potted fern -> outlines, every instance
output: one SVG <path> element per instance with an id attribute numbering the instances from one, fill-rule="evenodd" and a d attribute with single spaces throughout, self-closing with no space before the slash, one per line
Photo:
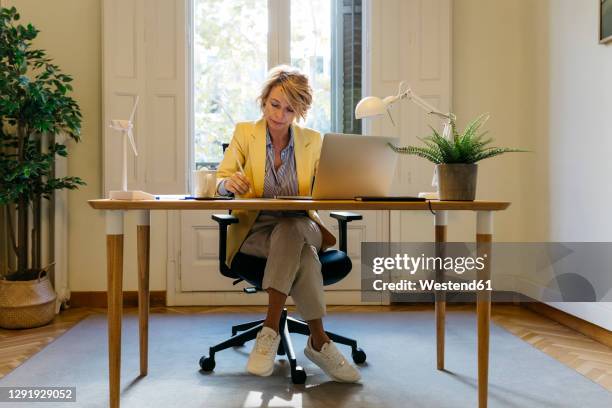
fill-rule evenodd
<path id="1" fill-rule="evenodd" d="M 476 162 L 510 152 L 526 152 L 519 149 L 490 146 L 492 138 L 484 138 L 488 132 L 480 132 L 481 127 L 485 124 L 489 116 L 485 114 L 480 116 L 470 123 L 462 133 L 458 133 L 454 115 L 451 115 L 450 124 L 451 135 L 447 138 L 441 135 L 434 129 L 432 134 L 424 138 L 418 138 L 426 145 L 421 147 L 415 146 L 399 147 L 389 144 L 396 153 L 415 155 L 427 159 L 435 164 L 438 181 L 439 200 L 474 201 L 476 192 L 477 170 Z"/>
<path id="2" fill-rule="evenodd" d="M 68 95 L 72 90 L 71 77 L 63 73 L 58 66 L 54 65 L 43 50 L 32 48 L 32 42 L 40 32 L 30 24 L 25 26 L 17 23 L 20 18 L 16 8 L 0 8 L 0 207 L 6 215 L 10 250 L 16 259 L 14 269 L 0 279 L 0 327 L 11 328 L 23 328 L 39 326 L 52 320 L 55 314 L 55 294 L 46 273 L 50 265 L 42 265 L 40 254 L 41 240 L 41 199 L 50 199 L 56 189 L 74 189 L 85 183 L 78 177 L 55 177 L 53 172 L 56 155 L 63 156 L 67 155 L 62 133 L 75 141 L 80 141 L 81 114 L 77 103 Z"/>

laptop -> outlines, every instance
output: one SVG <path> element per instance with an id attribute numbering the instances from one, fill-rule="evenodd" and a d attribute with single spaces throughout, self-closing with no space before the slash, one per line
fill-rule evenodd
<path id="1" fill-rule="evenodd" d="M 276 198 L 289 199 L 353 199 L 360 196 L 373 197 L 383 197 L 388 196 L 395 171 L 398 155 L 389 147 L 387 143 L 398 144 L 400 138 L 377 136 L 369 136 L 350 134 L 328 133 L 324 135 L 317 173 L 314 182 L 311 197 L 299 196 L 280 196 Z"/>

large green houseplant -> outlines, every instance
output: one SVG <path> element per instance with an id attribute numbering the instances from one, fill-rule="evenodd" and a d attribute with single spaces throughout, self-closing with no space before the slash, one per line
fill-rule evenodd
<path id="1" fill-rule="evenodd" d="M 481 127 L 488 121 L 489 115 L 485 114 L 473 120 L 461 133 L 457 129 L 455 116 L 451 114 L 450 125 L 450 137 L 444 137 L 432 128 L 432 134 L 424 138 L 419 138 L 426 146 L 416 146 L 398 147 L 390 144 L 391 148 L 398 153 L 414 155 L 424 158 L 435 164 L 438 178 L 439 199 L 444 200 L 457 200 L 466 201 L 475 200 L 477 172 L 477 162 L 509 152 L 526 152 L 520 149 L 490 146 L 492 139 L 486 137 L 488 131 L 480 132 Z"/>
<path id="2" fill-rule="evenodd" d="M 42 265 L 38 250 L 40 246 L 41 198 L 50 199 L 55 189 L 74 189 L 85 183 L 78 177 L 54 177 L 55 156 L 67 156 L 66 145 L 61 142 L 60 135 L 64 134 L 74 141 L 80 141 L 81 114 L 78 105 L 70 95 L 72 77 L 63 73 L 47 56 L 44 50 L 34 48 L 32 42 L 40 32 L 30 24 L 22 25 L 18 23 L 20 16 L 14 8 L 0 8 L 0 205 L 7 216 L 10 240 L 9 245 L 16 258 L 16 268 L 8 273 L 2 280 L 4 284 L 0 299 L 8 300 L 7 282 L 40 281 L 42 273 L 48 265 Z M 16 208 L 16 221 L 12 222 L 12 208 Z"/>

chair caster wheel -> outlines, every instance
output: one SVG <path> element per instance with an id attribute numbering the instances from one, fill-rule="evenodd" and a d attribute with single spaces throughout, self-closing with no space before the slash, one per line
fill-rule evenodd
<path id="1" fill-rule="evenodd" d="M 298 366 L 297 366 L 295 370 L 292 370 L 291 376 L 293 384 L 304 384 L 306 380 L 307 376 L 305 371 L 302 367 Z"/>
<path id="2" fill-rule="evenodd" d="M 215 362 L 214 357 L 208 357 L 204 356 L 200 358 L 199 364 L 202 370 L 208 372 L 213 371 L 215 367 Z"/>
<path id="3" fill-rule="evenodd" d="M 353 361 L 357 364 L 363 364 L 366 360 L 366 353 L 360 348 L 356 348 L 352 350 L 352 357 Z"/>

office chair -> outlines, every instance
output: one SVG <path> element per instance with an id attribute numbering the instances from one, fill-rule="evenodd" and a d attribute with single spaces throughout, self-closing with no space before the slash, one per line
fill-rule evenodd
<path id="1" fill-rule="evenodd" d="M 230 214 L 215 214 L 211 217 L 219 224 L 219 259 L 220 273 L 225 276 L 234 279 L 234 286 L 240 282 L 245 281 L 254 286 L 245 288 L 244 292 L 248 294 L 263 290 L 262 283 L 266 262 L 266 258 L 261 258 L 237 252 L 230 268 L 225 264 L 227 231 L 228 226 L 239 222 L 238 218 Z M 363 219 L 361 215 L 348 212 L 333 212 L 329 215 L 339 221 L 339 250 L 330 249 L 319 252 L 323 281 L 325 286 L 337 283 L 348 275 L 352 268 L 352 263 L 347 254 L 347 225 L 350 221 Z M 303 368 L 297 365 L 295 354 L 289 333 L 296 333 L 306 335 L 310 334 L 307 323 L 288 316 L 286 307 L 281 314 L 279 329 L 281 340 L 276 355 L 286 355 L 291 368 L 291 376 L 293 384 L 303 384 L 306 379 L 306 374 Z M 231 338 L 209 348 L 209 355 L 202 356 L 199 363 L 202 370 L 208 372 L 215 369 L 215 353 L 231 347 L 241 347 L 248 341 L 255 339 L 257 334 L 262 327 L 264 320 L 262 319 L 232 326 Z M 353 361 L 357 364 L 363 364 L 366 359 L 366 354 L 357 344 L 355 340 L 330 332 L 326 332 L 330 339 L 337 343 L 350 346 Z"/>

